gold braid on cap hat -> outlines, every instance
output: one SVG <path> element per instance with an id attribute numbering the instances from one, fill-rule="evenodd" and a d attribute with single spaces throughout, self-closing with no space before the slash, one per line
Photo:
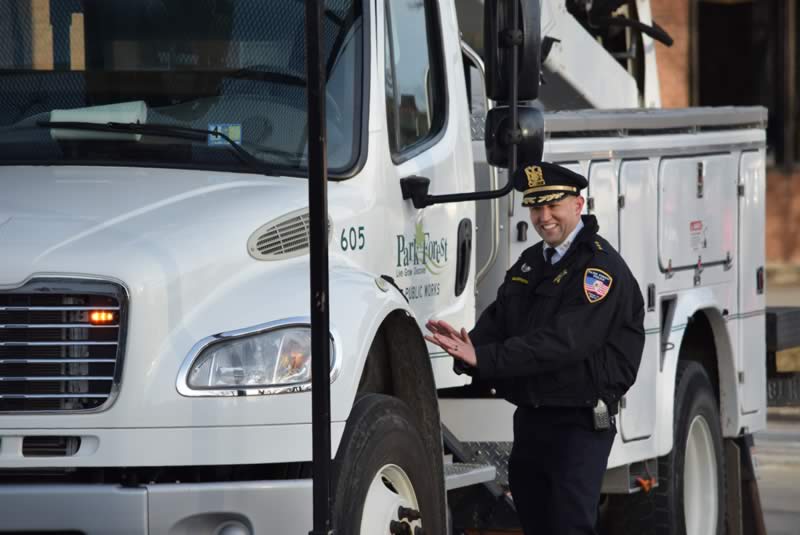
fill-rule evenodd
<path id="1" fill-rule="evenodd" d="M 578 188 L 573 186 L 566 186 L 555 185 L 551 186 L 543 186 L 533 187 L 525 190 L 524 193 L 525 195 L 538 192 L 545 191 L 562 191 L 574 193 L 578 193 Z"/>

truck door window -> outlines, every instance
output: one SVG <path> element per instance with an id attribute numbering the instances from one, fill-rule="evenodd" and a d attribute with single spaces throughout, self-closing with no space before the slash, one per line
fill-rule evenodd
<path id="1" fill-rule="evenodd" d="M 394 156 L 403 154 L 411 150 L 423 148 L 426 142 L 433 139 L 442 129 L 445 122 L 446 106 L 441 40 L 439 33 L 436 1 L 427 0 L 392 0 L 385 3 L 385 57 L 386 63 L 385 74 L 386 106 L 390 147 Z"/>

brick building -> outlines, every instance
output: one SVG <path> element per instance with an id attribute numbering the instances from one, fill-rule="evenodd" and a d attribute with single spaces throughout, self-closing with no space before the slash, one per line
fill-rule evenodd
<path id="1" fill-rule="evenodd" d="M 738 105 L 762 105 L 769 108 L 766 255 L 772 273 L 777 275 L 798 269 L 800 265 L 800 131 L 799 98 L 800 76 L 797 32 L 800 25 L 797 0 L 651 0 L 653 19 L 676 39 L 671 49 L 657 43 L 657 55 L 663 107 Z"/>

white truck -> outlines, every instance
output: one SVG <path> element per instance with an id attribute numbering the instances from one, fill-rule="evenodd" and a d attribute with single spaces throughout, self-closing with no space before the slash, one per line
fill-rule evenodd
<path id="1" fill-rule="evenodd" d="M 302 534 L 311 529 L 311 426 L 306 98 L 304 88 L 303 3 L 292 0 L 11 0 L 0 5 L 0 506 L 0 532 L 228 534 Z M 507 267 L 536 240 L 516 192 L 492 201 L 440 203 L 417 209 L 408 192 L 409 177 L 428 177 L 431 194 L 457 194 L 497 188 L 506 182 L 507 171 L 488 165 L 483 125 L 494 103 L 485 97 L 482 58 L 463 42 L 480 3 L 422 0 L 328 0 L 325 13 L 329 187 L 331 417 L 335 526 L 339 535 L 423 533 L 513 525 L 504 462 L 511 440 L 511 405 L 452 369 L 452 360 L 422 340 L 423 323 L 432 316 L 469 327 L 492 299 Z M 572 167 L 589 178 L 587 210 L 598 217 L 601 234 L 620 250 L 638 279 L 646 300 L 646 346 L 636 383 L 621 403 L 617 434 L 604 484 L 602 522 L 613 533 L 737 534 L 740 469 L 736 452 L 766 421 L 764 285 L 765 110 L 758 108 L 658 110 L 658 85 L 648 2 L 545 1 L 525 6 L 541 17 L 544 127 L 544 159 Z"/>

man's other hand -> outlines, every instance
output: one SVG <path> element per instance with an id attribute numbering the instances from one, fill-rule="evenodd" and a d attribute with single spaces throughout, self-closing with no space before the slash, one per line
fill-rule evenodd
<path id="1" fill-rule="evenodd" d="M 430 320 L 425 324 L 431 335 L 424 336 L 426 340 L 438 346 L 455 358 L 474 368 L 477 364 L 475 349 L 465 328 L 461 328 L 459 331 L 443 320 Z"/>

